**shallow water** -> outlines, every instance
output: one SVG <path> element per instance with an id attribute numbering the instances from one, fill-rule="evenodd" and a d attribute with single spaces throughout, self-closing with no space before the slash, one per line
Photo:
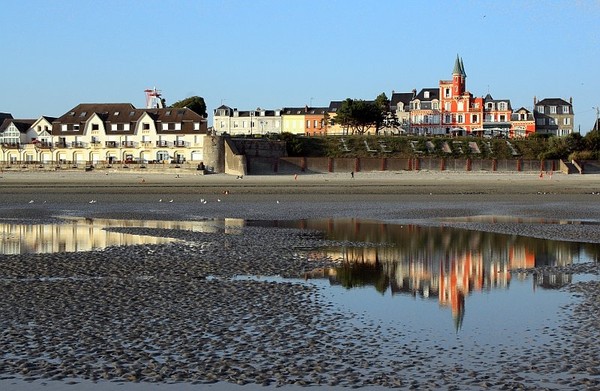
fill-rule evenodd
<path id="1" fill-rule="evenodd" d="M 598 257 L 596 245 L 553 241 L 443 227 L 427 227 L 351 219 L 324 219 L 293 221 L 212 220 L 196 222 L 141 221 L 96 219 L 73 219 L 62 225 L 20 226 L 0 224 L 0 228 L 9 227 L 2 235 L 2 250 L 5 254 L 34 252 L 83 251 L 111 246 L 162 243 L 173 240 L 145 235 L 134 235 L 111 232 L 104 228 L 125 227 L 139 227 L 239 234 L 244 226 L 272 228 L 300 228 L 321 231 L 333 246 L 307 250 L 306 256 L 309 261 L 332 260 L 335 266 L 310 270 L 298 278 L 247 275 L 237 276 L 232 279 L 301 284 L 316 287 L 319 296 L 327 305 L 323 312 L 333 309 L 337 313 L 348 314 L 348 320 L 358 330 L 377 330 L 378 341 L 374 341 L 381 353 L 377 360 L 395 359 L 401 355 L 416 354 L 421 363 L 427 362 L 427 369 L 404 369 L 423 381 L 450 367 L 463 366 L 474 372 L 493 373 L 498 365 L 512 362 L 516 365 L 533 351 L 561 339 L 561 325 L 570 314 L 568 306 L 580 300 L 563 288 L 572 282 L 595 280 L 598 276 L 570 274 L 561 267 L 589 262 Z M 13 246 L 4 245 L 19 235 L 20 245 Z M 554 266 L 532 274 L 524 269 Z M 11 380 L 0 380 L 0 385 L 10 384 Z M 209 276 L 208 280 L 228 278 Z M 40 247 L 28 243 L 47 243 Z"/>

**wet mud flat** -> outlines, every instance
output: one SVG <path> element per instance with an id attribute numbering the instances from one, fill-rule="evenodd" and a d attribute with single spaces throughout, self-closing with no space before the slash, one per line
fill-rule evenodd
<path id="1" fill-rule="evenodd" d="M 320 287 L 295 279 L 310 269 L 331 265 L 330 258 L 307 262 L 306 250 L 334 244 L 315 232 L 276 228 L 242 227 L 210 233 L 135 227 L 114 229 L 123 232 L 179 239 L 171 244 L 130 246 L 80 253 L 0 255 L 0 346 L 0 384 L 9 385 L 13 382 L 75 384 L 116 382 L 123 383 L 182 384 L 199 387 L 211 384 L 252 385 L 270 387 L 315 386 L 400 388 L 405 389 L 596 389 L 600 388 L 599 307 L 599 281 L 578 282 L 567 287 L 577 298 L 574 304 L 560 309 L 561 329 L 543 329 L 544 339 L 521 346 L 483 344 L 475 350 L 447 349 L 436 341 L 423 339 L 408 332 L 334 307 Z M 598 264 L 572 265 L 572 272 L 598 276 Z M 280 276 L 292 279 L 246 279 L 239 276 Z M 495 360 L 485 360 L 489 356 L 501 357 Z M 529 274 L 542 270 L 523 270 Z"/>

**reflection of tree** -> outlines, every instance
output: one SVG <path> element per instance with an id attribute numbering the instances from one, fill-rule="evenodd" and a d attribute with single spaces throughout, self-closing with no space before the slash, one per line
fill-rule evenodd
<path id="1" fill-rule="evenodd" d="M 365 263 L 345 263 L 340 267 L 336 269 L 336 280 L 344 287 L 348 289 L 367 286 L 374 286 L 377 291 L 383 294 L 387 289 L 389 285 L 389 279 L 382 271 L 381 265 L 378 263 L 371 264 Z"/>

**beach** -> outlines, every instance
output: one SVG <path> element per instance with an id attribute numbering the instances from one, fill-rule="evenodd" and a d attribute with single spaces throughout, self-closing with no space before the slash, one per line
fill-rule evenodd
<path id="1" fill-rule="evenodd" d="M 399 389 L 597 389 L 600 385 L 598 264 L 573 265 L 569 272 L 597 276 L 567 288 L 580 299 L 560 313 L 569 316 L 559 330 L 544 330 L 544 343 L 509 349 L 487 344 L 471 354 L 484 356 L 499 348 L 507 360 L 467 364 L 459 353 L 445 363 L 432 355 L 433 345 L 420 348 L 400 342 L 407 337 L 400 330 L 387 335 L 377 323 L 356 324 L 355 315 L 336 311 L 315 287 L 283 280 L 237 280 L 234 276 L 300 276 L 309 268 L 328 266 L 332 260 L 324 258 L 309 266 L 303 252 L 330 244 L 317 233 L 297 230 L 223 226 L 210 233 L 174 229 L 129 227 L 112 229 L 117 232 L 173 238 L 178 242 L 156 245 L 121 246 L 82 253 L 0 255 L 2 333 L 0 341 L 6 350 L 0 364 L 0 384 L 3 389 L 59 389 L 67 383 L 88 390 L 135 390 L 151 383 L 153 389 L 260 389 L 282 387 L 289 390 L 303 387 Z M 161 174 L 97 171 L 33 173 L 6 172 L 0 173 L 0 219 L 27 224 L 59 221 L 62 215 L 94 219 L 181 220 L 239 219 L 276 221 L 322 218 L 367 219 L 395 223 L 454 227 L 555 240 L 600 243 L 600 177 L 592 175 L 456 172 L 366 172 L 351 173 L 256 176 L 198 175 L 194 173 Z M 511 217 L 505 221 L 491 223 L 489 218 Z M 226 234 L 227 230 L 239 231 L 239 235 Z M 541 270 L 522 270 L 527 275 Z"/>

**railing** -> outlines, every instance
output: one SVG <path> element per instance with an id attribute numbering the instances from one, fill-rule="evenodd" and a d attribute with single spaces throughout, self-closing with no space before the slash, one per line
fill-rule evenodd
<path id="1" fill-rule="evenodd" d="M 51 149 L 53 146 L 54 145 L 50 142 L 39 142 L 35 143 L 36 148 L 43 149 Z"/>
<path id="2" fill-rule="evenodd" d="M 21 148 L 21 144 L 19 143 L 2 143 L 2 148 L 11 149 L 17 149 Z"/>
<path id="3" fill-rule="evenodd" d="M 74 148 L 85 148 L 86 146 L 84 142 L 78 141 L 74 141 L 76 142 L 72 142 L 71 145 Z"/>
<path id="4" fill-rule="evenodd" d="M 188 144 L 185 141 L 181 140 L 176 140 L 174 143 L 175 146 L 178 147 L 184 147 Z"/>
<path id="5" fill-rule="evenodd" d="M 135 147 L 135 142 L 131 141 L 122 141 L 121 145 L 124 147 L 128 148 L 132 148 Z"/>
<path id="6" fill-rule="evenodd" d="M 156 146 L 159 147 L 167 147 L 169 146 L 169 142 L 168 141 L 160 140 L 158 141 L 156 141 Z"/>
<path id="7" fill-rule="evenodd" d="M 109 148 L 117 148 L 118 146 L 118 142 L 116 141 L 106 141 L 105 144 L 106 147 Z"/>

